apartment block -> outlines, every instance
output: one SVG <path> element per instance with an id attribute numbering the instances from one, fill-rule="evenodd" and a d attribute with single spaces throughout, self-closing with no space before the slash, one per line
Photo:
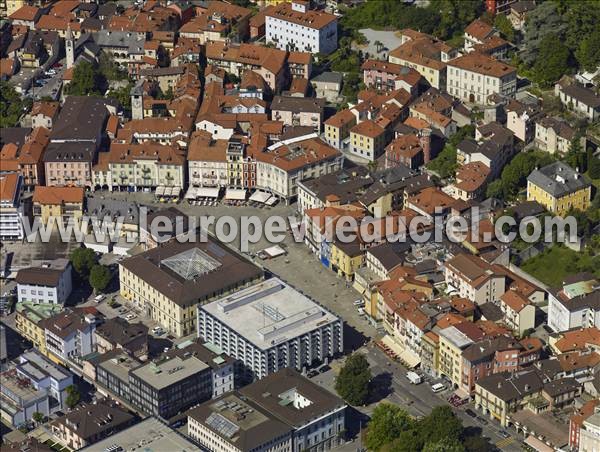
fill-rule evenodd
<path id="1" fill-rule="evenodd" d="M 239 360 L 244 364 L 249 375 L 256 379 L 261 379 L 285 367 L 291 367 L 301 371 L 320 362 L 326 362 L 343 351 L 343 334 L 341 320 L 276 277 L 199 307 L 198 312 L 198 336 L 207 342 L 214 344 L 227 354 Z"/>
<path id="2" fill-rule="evenodd" d="M 39 267 L 30 267 L 19 270 L 16 277 L 18 302 L 46 303 L 63 305 L 67 300 L 72 290 L 72 267 L 70 263 L 67 259 L 58 259 L 43 264 Z"/>

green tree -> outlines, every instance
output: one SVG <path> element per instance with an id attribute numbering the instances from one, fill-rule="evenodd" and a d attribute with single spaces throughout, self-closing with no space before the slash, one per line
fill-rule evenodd
<path id="1" fill-rule="evenodd" d="M 430 11 L 439 14 L 440 18 L 434 32 L 437 36 L 443 39 L 448 39 L 454 36 L 462 34 L 467 25 L 480 16 L 483 12 L 484 7 L 483 3 L 477 0 L 431 0 L 428 9 Z"/>
<path id="2" fill-rule="evenodd" d="M 419 452 L 423 449 L 424 443 L 423 439 L 417 430 L 413 428 L 402 432 L 400 434 L 396 439 L 387 445 L 382 448 L 382 452 Z"/>
<path id="3" fill-rule="evenodd" d="M 37 425 L 39 425 L 43 423 L 45 418 L 44 414 L 36 411 L 36 412 L 33 413 L 32 418 Z"/>
<path id="4" fill-rule="evenodd" d="M 448 439 L 444 439 L 436 442 L 427 442 L 421 452 L 465 452 L 465 447 L 457 440 Z"/>
<path id="5" fill-rule="evenodd" d="M 587 152 L 587 169 L 589 177 L 593 179 L 600 179 L 600 159 L 594 155 L 590 148 Z"/>
<path id="6" fill-rule="evenodd" d="M 580 43 L 575 53 L 576 58 L 580 66 L 587 71 L 594 71 L 600 64 L 600 29 L 596 29 L 593 33 L 585 37 Z"/>
<path id="7" fill-rule="evenodd" d="M 369 423 L 365 441 L 365 444 L 369 450 L 376 451 L 400 436 L 403 431 L 414 428 L 414 422 L 407 412 L 407 411 L 398 406 L 387 403 L 383 403 L 376 406 L 373 412 Z"/>
<path id="8" fill-rule="evenodd" d="M 566 44 L 572 51 L 576 51 L 585 40 L 591 38 L 599 32 L 598 25 L 600 22 L 600 3 L 596 1 L 568 1 L 563 12 L 563 19 L 566 23 L 566 33 L 565 40 Z"/>
<path id="9" fill-rule="evenodd" d="M 565 163 L 566 163 L 574 169 L 576 169 L 581 172 L 585 172 L 587 168 L 588 158 L 587 153 L 583 151 L 583 148 L 581 144 L 581 139 L 582 135 L 577 132 L 570 144 L 569 149 L 567 153 L 564 158 Z"/>
<path id="10" fill-rule="evenodd" d="M 522 49 L 520 56 L 525 64 L 530 68 L 537 61 L 541 44 L 543 40 L 549 36 L 554 36 L 560 40 L 564 39 L 567 26 L 562 16 L 558 12 L 556 3 L 550 1 L 542 3 L 532 11 L 531 11 L 525 24 Z"/>
<path id="11" fill-rule="evenodd" d="M 505 39 L 513 43 L 515 39 L 515 31 L 512 24 L 508 18 L 505 14 L 497 14 L 494 20 L 494 26 L 501 34 Z"/>
<path id="12" fill-rule="evenodd" d="M 539 48 L 539 52 L 534 67 L 533 66 L 535 81 L 543 87 L 549 87 L 569 71 L 570 65 L 570 52 L 568 48 L 560 38 L 556 35 L 548 35 L 542 39 Z"/>
<path id="13" fill-rule="evenodd" d="M 487 186 L 486 192 L 486 196 L 499 199 L 503 199 L 504 197 L 502 182 L 500 179 L 497 179 L 493 181 Z"/>
<path id="14" fill-rule="evenodd" d="M 106 80 L 110 81 L 114 81 L 127 80 L 128 76 L 127 71 L 116 64 L 110 55 L 104 52 L 101 52 L 99 57 L 98 70 Z"/>
<path id="15" fill-rule="evenodd" d="M 31 109 L 32 101 L 30 98 L 22 98 L 16 91 L 12 85 L 5 81 L 0 81 L 0 128 L 13 127 L 17 126 L 22 115 Z"/>
<path id="16" fill-rule="evenodd" d="M 81 276 L 85 276 L 89 274 L 91 269 L 96 263 L 96 256 L 93 250 L 89 248 L 77 248 L 72 251 L 70 255 L 70 259 L 74 269 Z"/>
<path id="17" fill-rule="evenodd" d="M 92 267 L 90 273 L 89 278 L 89 282 L 95 292 L 100 292 L 104 290 L 109 284 L 111 279 L 111 275 L 110 271 L 107 266 L 97 264 Z"/>
<path id="18" fill-rule="evenodd" d="M 344 75 L 344 82 L 342 90 L 342 93 L 345 97 L 347 102 L 356 103 L 357 99 L 358 92 L 364 87 L 360 74 L 356 72 L 350 72 Z"/>
<path id="19" fill-rule="evenodd" d="M 335 388 L 339 395 L 351 405 L 362 405 L 366 403 L 369 393 L 369 385 L 371 378 L 371 372 L 369 364 L 364 355 L 359 353 L 354 353 L 346 359 L 345 363 L 336 379 Z"/>
<path id="20" fill-rule="evenodd" d="M 457 149 L 449 143 L 447 143 L 441 152 L 432 160 L 426 165 L 428 169 L 438 174 L 440 178 L 444 179 L 453 176 L 457 168 Z"/>
<path id="21" fill-rule="evenodd" d="M 83 61 L 76 65 L 73 71 L 73 78 L 71 82 L 68 86 L 68 94 L 73 95 L 100 95 L 105 83 L 105 78 L 93 64 L 87 61 Z"/>
<path id="22" fill-rule="evenodd" d="M 464 447 L 467 452 L 486 452 L 492 449 L 488 443 L 488 441 L 480 435 L 474 435 L 472 436 L 468 436 L 464 438 L 463 443 Z"/>
<path id="23" fill-rule="evenodd" d="M 127 85 L 117 89 L 110 90 L 106 97 L 111 97 L 116 99 L 125 108 L 129 109 L 131 106 L 131 90 L 134 84 L 130 82 Z"/>
<path id="24" fill-rule="evenodd" d="M 425 416 L 419 423 L 418 428 L 422 438 L 428 442 L 449 441 L 459 441 L 463 430 L 462 422 L 453 412 L 448 404 L 443 406 L 438 406 L 433 408 L 429 415 Z"/>
<path id="25" fill-rule="evenodd" d="M 78 389 L 75 385 L 71 385 L 66 388 L 67 396 L 65 400 L 65 402 L 70 409 L 74 408 L 79 402 L 80 400 L 80 393 Z"/>

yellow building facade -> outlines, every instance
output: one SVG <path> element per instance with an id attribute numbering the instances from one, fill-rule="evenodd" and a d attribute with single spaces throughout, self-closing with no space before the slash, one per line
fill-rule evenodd
<path id="1" fill-rule="evenodd" d="M 549 211 L 560 216 L 565 216 L 570 209 L 576 209 L 583 212 L 588 209 L 591 203 L 591 184 L 584 179 L 577 171 L 561 161 L 558 161 L 551 164 L 533 171 L 527 178 L 527 200 L 537 202 L 543 206 Z"/>
<path id="2" fill-rule="evenodd" d="M 27 302 L 21 302 L 16 305 L 15 327 L 19 334 L 29 340 L 39 352 L 45 356 L 52 358 L 46 348 L 45 333 L 45 329 L 39 325 L 40 321 L 59 313 L 62 309 L 62 305 L 46 304 L 38 304 Z M 56 362 L 56 358 L 52 359 Z"/>

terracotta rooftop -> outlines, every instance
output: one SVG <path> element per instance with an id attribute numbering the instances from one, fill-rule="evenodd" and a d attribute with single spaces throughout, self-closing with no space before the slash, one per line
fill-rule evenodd
<path id="1" fill-rule="evenodd" d="M 510 308 L 514 311 L 518 313 L 522 311 L 525 307 L 531 304 L 529 300 L 517 292 L 513 290 L 507 290 L 501 297 L 501 301 Z"/>
<path id="2" fill-rule="evenodd" d="M 481 41 L 488 37 L 494 31 L 492 26 L 482 20 L 478 18 L 471 22 L 465 29 L 465 33 Z"/>
<path id="3" fill-rule="evenodd" d="M 361 135 L 372 138 L 375 138 L 385 133 L 385 129 L 372 120 L 367 120 L 359 123 L 352 127 L 351 132 L 356 134 Z"/>
<path id="4" fill-rule="evenodd" d="M 84 200 L 84 189 L 80 187 L 65 187 L 43 186 L 36 186 L 34 191 L 33 200 L 34 203 L 46 205 L 61 205 L 66 203 L 81 204 Z"/>
<path id="5" fill-rule="evenodd" d="M 16 173 L 8 173 L 0 176 L 0 201 L 7 201 L 12 203 L 14 201 L 17 190 L 19 179 L 20 176 Z"/>
<path id="6" fill-rule="evenodd" d="M 501 62 L 481 53 L 473 52 L 447 62 L 448 65 L 457 68 L 485 75 L 500 78 L 512 74 L 516 74 L 516 68 Z"/>
<path id="7" fill-rule="evenodd" d="M 304 13 L 292 9 L 291 3 L 284 2 L 277 5 L 266 14 L 267 17 L 273 17 L 285 21 L 290 22 L 309 28 L 316 29 L 320 29 L 332 22 L 337 21 L 337 16 L 320 11 L 308 10 Z"/>

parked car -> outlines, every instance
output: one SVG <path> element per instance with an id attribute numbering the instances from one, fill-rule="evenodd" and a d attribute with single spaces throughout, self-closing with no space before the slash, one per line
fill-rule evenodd
<path id="1" fill-rule="evenodd" d="M 446 387 L 444 384 L 440 383 L 437 383 L 433 385 L 432 384 L 431 388 L 434 393 L 438 393 L 443 391 L 447 388 Z"/>
<path id="2" fill-rule="evenodd" d="M 364 301 L 361 299 L 359 299 L 355 301 L 354 300 L 353 305 L 359 307 L 357 306 L 362 306 L 364 305 Z"/>
<path id="3" fill-rule="evenodd" d="M 318 371 L 314 369 L 308 372 L 307 375 L 308 378 L 312 378 L 318 375 Z"/>
<path id="4" fill-rule="evenodd" d="M 465 410 L 466 414 L 470 416 L 471 417 L 476 418 L 477 416 L 477 414 L 471 409 L 469 408 Z"/>
<path id="5" fill-rule="evenodd" d="M 500 436 L 504 438 L 509 438 L 511 436 L 508 432 L 504 430 L 500 430 L 499 433 Z"/>
<path id="6" fill-rule="evenodd" d="M 319 370 L 320 373 L 324 373 L 332 369 L 331 368 L 329 365 L 323 365 Z"/>
<path id="7" fill-rule="evenodd" d="M 133 320 L 136 316 L 135 314 L 131 313 L 126 315 L 125 319 L 129 321 Z"/>

